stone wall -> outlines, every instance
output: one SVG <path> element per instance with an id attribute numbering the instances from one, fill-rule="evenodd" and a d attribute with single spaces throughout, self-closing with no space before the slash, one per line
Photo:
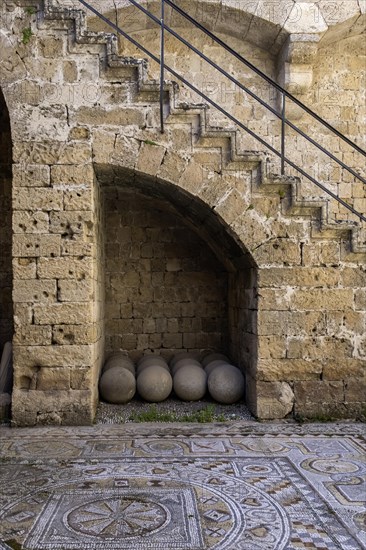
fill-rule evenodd
<path id="1" fill-rule="evenodd" d="M 104 188 L 106 257 L 105 268 L 106 292 L 106 352 L 120 349 L 128 351 L 133 358 L 139 359 L 144 352 L 158 352 L 170 359 L 175 350 L 200 351 L 206 349 L 215 349 L 227 352 L 228 344 L 227 309 L 227 273 L 208 246 L 184 221 L 168 203 L 112 187 Z"/>
<path id="2" fill-rule="evenodd" d="M 162 135 L 159 126 L 158 87 L 145 76 L 143 63 L 118 58 L 114 41 L 103 35 L 85 34 L 80 19 L 74 27 L 63 12 L 52 11 L 44 20 L 9 1 L 0 38 L 0 45 L 5 59 L 0 74 L 0 82 L 9 109 L 13 142 L 12 193 L 14 345 L 13 421 L 17 424 L 54 423 L 91 423 L 96 409 L 98 377 L 105 351 L 119 346 L 138 355 L 151 346 L 150 334 L 178 338 L 166 351 L 181 343 L 187 349 L 208 347 L 208 333 L 219 336 L 209 346 L 224 342 L 229 353 L 246 373 L 248 406 L 260 418 L 280 418 L 293 413 L 305 416 L 361 414 L 365 401 L 365 239 L 360 224 L 304 182 L 288 174 L 278 178 L 278 162 L 242 132 L 234 133 L 228 123 L 198 107 L 179 102 L 192 99 L 184 88 L 166 93 L 166 109 L 171 109 Z M 149 197 L 143 200 L 178 216 L 174 217 L 174 248 L 184 250 L 186 238 L 197 234 L 217 256 L 209 274 L 217 283 L 213 295 L 224 296 L 213 331 L 196 332 L 209 317 L 184 315 L 175 309 L 193 280 L 186 273 L 167 270 L 170 257 L 155 277 L 179 283 L 183 279 L 171 316 L 134 319 L 130 308 L 122 309 L 128 288 L 137 293 L 145 289 L 141 266 L 155 257 L 140 257 L 138 282 L 134 272 L 129 272 L 133 287 L 104 269 L 114 259 L 116 241 L 106 242 L 108 217 L 117 217 L 120 240 L 131 233 L 132 253 L 161 251 L 163 243 L 154 232 L 148 242 L 146 221 L 139 227 L 132 210 L 124 210 L 127 177 L 130 197 L 137 191 Z M 251 48 L 250 29 L 239 46 L 272 75 L 283 62 L 284 75 L 300 74 L 305 63 L 322 90 L 330 77 L 338 88 L 336 116 L 350 118 L 342 129 L 357 140 L 364 131 L 362 116 L 364 103 L 359 79 L 349 72 L 362 75 L 360 34 L 353 30 L 345 40 L 343 29 L 337 49 L 319 35 L 315 53 L 303 55 L 293 42 L 278 44 L 276 52 L 268 44 Z M 361 188 L 344 174 L 322 169 L 307 145 L 295 140 L 289 131 L 287 150 L 306 169 L 317 169 L 328 185 L 365 212 Z M 275 144 L 279 141 L 279 122 L 258 114 L 250 102 L 237 105 L 235 93 L 223 96 L 233 108 Z M 178 67 L 205 76 L 206 82 L 222 83 L 185 54 L 176 55 L 172 49 L 169 54 Z M 361 164 L 340 147 L 338 138 L 328 141 L 323 132 L 315 128 L 316 134 L 358 170 Z M 201 254 L 199 269 L 202 293 L 208 305 L 206 258 Z M 109 185 L 118 198 L 104 208 L 102 195 Z M 322 115 L 333 116 L 323 100 L 310 99 Z M 316 91 L 309 79 L 298 89 L 301 97 Z M 113 312 L 113 296 L 121 296 L 117 316 Z M 218 28 L 228 40 L 239 40 L 225 29 Z M 157 319 L 168 328 L 174 332 L 157 331 Z M 156 34 L 144 30 L 144 40 L 156 40 Z M 245 83 L 256 85 L 246 73 L 241 75 Z M 132 237 L 143 229 L 138 247 Z M 193 230 L 181 231 L 180 218 Z M 210 127 L 210 121 L 224 123 L 224 128 Z M 296 123 L 311 127 L 306 117 Z M 122 332 L 133 324 L 135 333 Z M 152 65 L 147 76 L 158 74 Z M 164 223 L 155 219 L 152 230 Z M 230 70 L 240 76 L 234 63 Z M 202 251 L 196 240 L 193 249 Z"/>

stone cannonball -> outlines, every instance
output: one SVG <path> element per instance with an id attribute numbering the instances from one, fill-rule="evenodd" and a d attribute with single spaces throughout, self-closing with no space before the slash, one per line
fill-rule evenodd
<path id="1" fill-rule="evenodd" d="M 231 364 L 222 359 L 217 359 L 208 363 L 204 369 L 207 375 L 208 377 L 214 369 L 221 365 L 227 365 Z"/>
<path id="2" fill-rule="evenodd" d="M 189 365 L 194 365 L 200 368 L 202 368 L 200 363 L 196 359 L 188 358 L 183 358 L 178 361 L 172 366 L 171 367 L 171 371 L 173 376 L 173 378 L 178 371 L 179 369 L 183 367 Z"/>
<path id="3" fill-rule="evenodd" d="M 173 368 L 176 363 L 182 359 L 193 359 L 198 360 L 199 358 L 199 353 L 197 352 L 187 352 L 183 351 L 175 354 L 170 361 L 170 367 Z"/>
<path id="4" fill-rule="evenodd" d="M 169 367 L 167 363 L 164 359 L 159 356 L 153 357 L 154 356 L 149 356 L 142 362 L 140 362 L 137 368 L 137 376 L 147 368 L 149 368 L 153 366 L 160 366 L 169 372 Z"/>
<path id="5" fill-rule="evenodd" d="M 133 363 L 130 359 L 130 358 L 124 355 L 113 355 L 112 357 L 108 358 L 104 365 L 103 370 L 103 372 L 105 372 L 112 368 L 118 367 L 121 368 L 126 369 L 132 373 L 134 376 L 135 374 L 135 367 Z"/>
<path id="6" fill-rule="evenodd" d="M 225 365 L 217 366 L 211 373 L 208 378 L 208 389 L 211 397 L 220 403 L 227 404 L 231 404 L 237 402 L 243 397 L 245 385 L 243 375 L 239 369 L 231 365 Z"/>
<path id="7" fill-rule="evenodd" d="M 207 389 L 207 375 L 201 367 L 196 365 L 185 365 L 178 370 L 174 376 L 174 391 L 179 398 L 185 401 L 196 401 L 204 397 Z"/>
<path id="8" fill-rule="evenodd" d="M 138 367 L 143 364 L 147 361 L 153 359 L 160 363 L 161 364 L 167 364 L 167 361 L 161 356 L 157 354 L 148 354 L 144 355 L 138 360 L 137 365 Z"/>
<path id="9" fill-rule="evenodd" d="M 114 351 L 110 353 L 109 353 L 106 358 L 106 362 L 107 362 L 111 359 L 116 357 L 120 357 L 124 359 L 129 362 L 130 362 L 131 365 L 134 365 L 134 361 L 130 358 L 126 352 L 122 351 Z"/>
<path id="10" fill-rule="evenodd" d="M 229 362 L 229 358 L 225 355 L 221 353 L 210 353 L 203 358 L 202 363 L 203 367 L 205 367 L 211 362 L 215 360 L 222 360 L 226 362 Z"/>
<path id="11" fill-rule="evenodd" d="M 164 400 L 169 397 L 173 385 L 172 378 L 168 370 L 159 365 L 151 366 L 140 373 L 137 378 L 137 390 L 141 397 L 147 401 L 152 402 L 159 402 Z"/>
<path id="12" fill-rule="evenodd" d="M 109 369 L 102 374 L 99 384 L 99 387 L 101 398 L 109 403 L 122 404 L 129 402 L 135 394 L 136 390 L 136 383 L 135 376 L 128 370 L 117 366 Z"/>

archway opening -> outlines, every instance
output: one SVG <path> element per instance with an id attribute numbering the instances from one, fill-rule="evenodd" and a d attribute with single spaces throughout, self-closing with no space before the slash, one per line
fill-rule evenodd
<path id="1" fill-rule="evenodd" d="M 1 250 L 0 259 L 0 358 L 5 343 L 12 340 L 13 328 L 12 284 L 12 247 L 11 243 L 12 229 L 12 193 L 11 189 L 12 175 L 12 147 L 10 119 L 8 110 L 3 93 L 0 88 L 0 252 Z"/>
<path id="2" fill-rule="evenodd" d="M 104 217 L 104 252 L 102 256 L 105 285 L 105 356 L 115 351 L 124 351 L 136 362 L 145 354 L 158 353 L 168 361 L 179 351 L 193 352 L 202 357 L 205 353 L 218 352 L 226 354 L 248 380 L 255 373 L 257 360 L 257 270 L 251 256 L 214 210 L 175 185 L 114 167 L 113 173 L 104 167 L 97 167 L 96 171 L 102 190 Z M 254 401 L 247 395 L 249 404 Z"/>

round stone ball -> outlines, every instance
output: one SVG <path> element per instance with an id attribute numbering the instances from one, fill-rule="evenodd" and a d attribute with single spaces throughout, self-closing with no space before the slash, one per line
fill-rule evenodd
<path id="1" fill-rule="evenodd" d="M 137 376 L 147 368 L 149 368 L 155 366 L 160 366 L 169 372 L 169 367 L 165 360 L 159 356 L 153 357 L 154 356 L 149 356 L 142 362 L 140 362 L 137 368 Z"/>
<path id="2" fill-rule="evenodd" d="M 243 397 L 245 385 L 243 375 L 239 369 L 231 365 L 225 365 L 217 366 L 211 373 L 208 378 L 208 389 L 210 394 L 213 399 L 220 403 L 227 404 L 231 404 L 237 402 Z"/>
<path id="3" fill-rule="evenodd" d="M 117 366 L 109 369 L 102 374 L 99 385 L 100 394 L 102 399 L 110 403 L 119 404 L 123 404 L 129 402 L 135 394 L 136 390 L 136 383 L 135 376 L 128 370 Z"/>
<path id="4" fill-rule="evenodd" d="M 205 367 L 211 362 L 215 360 L 222 360 L 226 362 L 229 362 L 229 358 L 225 355 L 221 353 L 210 353 L 203 358 L 202 363 L 203 367 Z"/>
<path id="5" fill-rule="evenodd" d="M 208 363 L 204 369 L 208 377 L 210 375 L 213 370 L 219 366 L 223 365 L 227 365 L 231 364 L 222 359 L 217 359 Z"/>
<path id="6" fill-rule="evenodd" d="M 112 357 L 108 358 L 103 368 L 103 372 L 105 372 L 112 368 L 118 367 L 121 368 L 126 369 L 132 373 L 134 376 L 135 374 L 135 368 L 134 364 L 127 355 L 113 355 Z"/>
<path id="7" fill-rule="evenodd" d="M 149 402 L 160 402 L 168 398 L 172 390 L 173 383 L 172 378 L 168 370 L 159 365 L 151 366 L 140 373 L 137 378 L 137 388 L 138 392 L 143 399 Z"/>
<path id="8" fill-rule="evenodd" d="M 178 370 L 174 376 L 174 391 L 179 398 L 184 401 L 196 401 L 203 398 L 207 390 L 207 376 L 204 370 L 200 366 L 194 365 L 185 365 Z"/>
<path id="9" fill-rule="evenodd" d="M 199 353 L 197 352 L 188 352 L 182 351 L 184 352 L 179 352 L 174 355 L 170 361 L 170 365 L 171 369 L 173 368 L 176 363 L 182 359 L 193 359 L 198 360 L 199 358 Z"/>
<path id="10" fill-rule="evenodd" d="M 164 358 L 159 355 L 155 354 L 146 354 L 141 357 L 137 363 L 137 365 L 138 367 L 148 361 L 152 360 L 152 359 L 156 361 L 157 363 L 162 364 L 167 364 L 167 362 Z"/>
<path id="11" fill-rule="evenodd" d="M 134 365 L 134 361 L 125 353 L 127 352 L 119 351 L 116 351 L 109 353 L 106 359 L 106 363 L 110 361 L 111 359 L 118 358 L 124 359 L 125 361 L 131 363 L 129 364 Z"/>
<path id="12" fill-rule="evenodd" d="M 200 368 L 202 368 L 200 363 L 195 359 L 191 358 L 182 358 L 174 364 L 171 368 L 173 378 L 178 371 L 179 369 L 183 367 L 189 365 L 194 365 Z"/>

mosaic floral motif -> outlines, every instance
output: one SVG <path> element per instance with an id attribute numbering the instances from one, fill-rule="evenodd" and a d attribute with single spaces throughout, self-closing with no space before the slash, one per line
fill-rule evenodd
<path id="1" fill-rule="evenodd" d="M 88 535 L 92 535 L 102 537 L 120 537 L 133 536 L 145 534 L 162 526 L 167 520 L 167 513 L 161 505 L 153 502 L 144 502 L 125 498 L 101 499 L 83 504 L 70 511 L 67 515 L 66 520 L 67 525 L 76 532 Z"/>

